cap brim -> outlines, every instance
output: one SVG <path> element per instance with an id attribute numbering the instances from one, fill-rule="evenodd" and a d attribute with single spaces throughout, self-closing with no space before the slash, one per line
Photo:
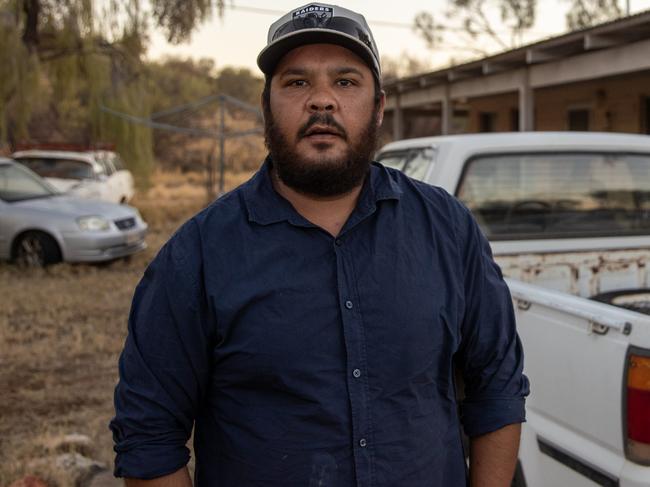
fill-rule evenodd
<path id="1" fill-rule="evenodd" d="M 372 52 L 367 46 L 357 39 L 347 34 L 326 29 L 315 28 L 313 29 L 303 29 L 284 36 L 274 41 L 265 47 L 260 53 L 257 59 L 258 67 L 267 75 L 272 75 L 280 59 L 289 51 L 302 45 L 323 43 L 339 45 L 352 51 L 365 61 L 375 76 L 379 78 L 378 64 Z"/>

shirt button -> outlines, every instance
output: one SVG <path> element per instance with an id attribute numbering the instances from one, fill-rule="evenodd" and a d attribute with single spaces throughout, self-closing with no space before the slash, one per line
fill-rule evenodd
<path id="1" fill-rule="evenodd" d="M 343 243 L 341 239 L 337 238 L 336 240 L 335 238 L 335 245 L 338 246 L 342 246 Z"/>
<path id="2" fill-rule="evenodd" d="M 365 438 L 361 438 L 359 442 L 360 447 L 365 448 L 367 445 L 367 440 Z"/>
<path id="3" fill-rule="evenodd" d="M 347 309 L 351 309 L 353 308 L 353 304 L 352 301 L 349 300 L 345 302 L 345 306 Z"/>
<path id="4" fill-rule="evenodd" d="M 361 371 L 358 369 L 354 369 L 353 371 L 353 375 L 355 378 L 359 378 L 361 375 Z"/>

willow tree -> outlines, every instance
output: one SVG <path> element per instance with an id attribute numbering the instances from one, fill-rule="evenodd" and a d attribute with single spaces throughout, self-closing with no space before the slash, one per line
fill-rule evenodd
<path id="1" fill-rule="evenodd" d="M 20 33 L 16 27 L 14 13 L 9 10 L 7 2 L 1 2 L 0 7 L 0 66 L 4 66 L 0 78 L 0 150 L 10 136 L 25 137 L 28 132 L 28 126 L 31 114 L 37 98 L 39 76 L 38 63 L 29 54 L 27 49 L 21 40 Z"/>
<path id="2" fill-rule="evenodd" d="M 114 0 L 95 2 L 91 0 L 0 0 L 0 65 L 12 67 L 10 75 L 0 78 L 0 144 L 8 142 L 13 145 L 22 141 L 61 141 L 82 144 L 114 143 L 136 175 L 146 178 L 153 161 L 151 128 L 106 114 L 101 108 L 105 106 L 140 117 L 149 117 L 151 103 L 143 58 L 150 29 L 161 29 L 170 41 L 178 43 L 188 39 L 196 28 L 214 13 L 222 14 L 223 2 L 206 0 Z"/>
<path id="3" fill-rule="evenodd" d="M 110 29 L 120 28 L 125 24 L 137 25 L 140 29 L 147 24 L 142 20 L 152 18 L 154 28 L 161 29 L 171 43 L 179 43 L 188 39 L 197 27 L 216 13 L 222 16 L 225 4 L 224 0 L 149 0 L 145 3 L 141 0 L 111 0 L 94 2 L 93 0 L 2 0 L 16 11 L 21 11 L 22 39 L 26 46 L 33 50 L 47 49 L 47 39 L 43 38 L 41 30 L 47 23 L 69 21 L 72 15 L 76 16 L 80 27 L 88 34 L 97 28 Z M 146 35 L 146 31 L 139 32 Z M 104 30 L 105 35 L 109 30 Z"/>

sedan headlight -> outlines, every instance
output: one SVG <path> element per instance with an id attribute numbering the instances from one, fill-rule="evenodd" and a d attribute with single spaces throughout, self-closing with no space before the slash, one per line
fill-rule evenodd
<path id="1" fill-rule="evenodd" d="M 105 231 L 110 229 L 110 222 L 102 217 L 94 216 L 89 216 L 87 217 L 82 217 L 77 219 L 77 223 L 81 230 L 88 231 Z"/>

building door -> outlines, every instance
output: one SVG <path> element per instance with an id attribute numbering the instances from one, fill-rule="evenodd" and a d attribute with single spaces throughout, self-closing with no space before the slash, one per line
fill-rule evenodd
<path id="1" fill-rule="evenodd" d="M 518 108 L 513 108 L 510 112 L 510 130 L 514 132 L 519 131 L 520 129 L 520 112 Z"/>
<path id="2" fill-rule="evenodd" d="M 650 97 L 645 97 L 642 99 L 643 119 L 643 132 L 650 135 Z"/>
<path id="3" fill-rule="evenodd" d="M 590 121 L 590 110 L 585 108 L 578 109 L 569 109 L 567 114 L 568 122 L 568 130 L 573 131 L 589 131 Z"/>
<path id="4" fill-rule="evenodd" d="M 496 113 L 492 112 L 479 112 L 479 132 L 496 132 Z"/>

